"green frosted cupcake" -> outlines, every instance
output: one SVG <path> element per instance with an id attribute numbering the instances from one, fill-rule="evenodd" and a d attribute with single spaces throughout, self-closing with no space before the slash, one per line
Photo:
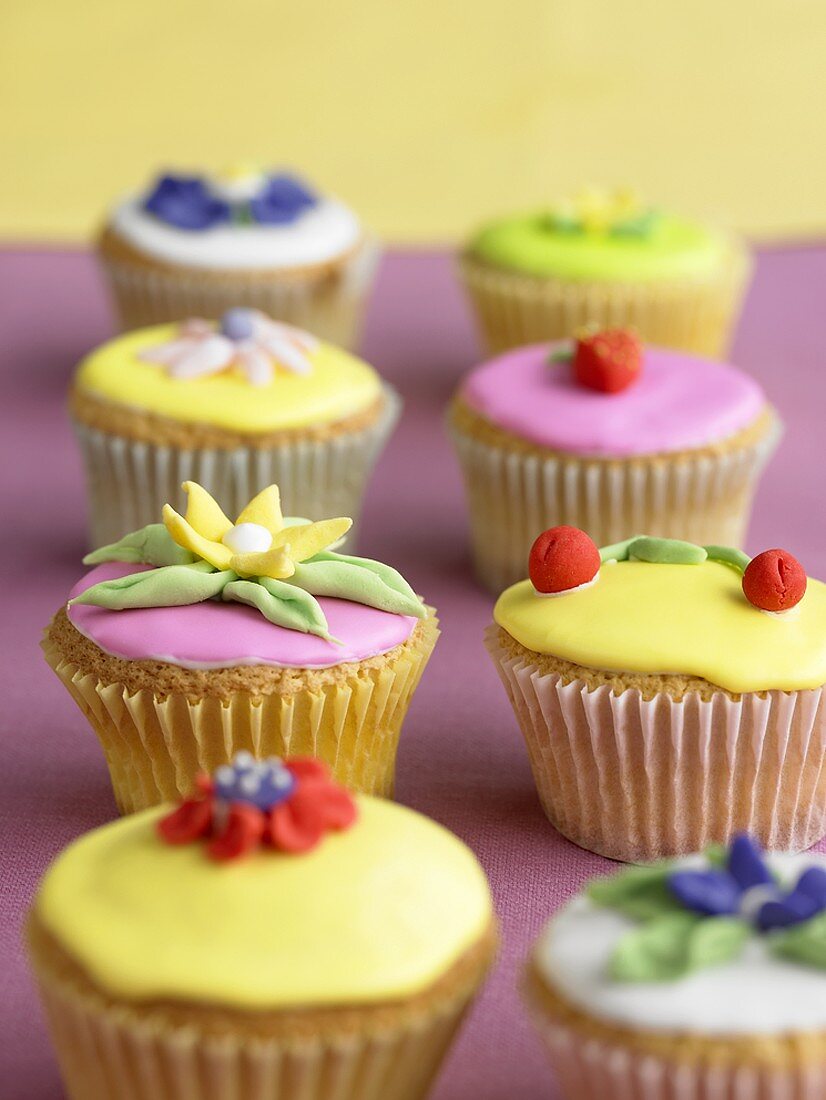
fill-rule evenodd
<path id="1" fill-rule="evenodd" d="M 486 344 L 493 351 L 544 340 L 571 337 L 584 325 L 634 326 L 646 342 L 716 356 L 725 353 L 752 267 L 745 246 L 730 235 L 707 225 L 648 206 L 629 191 L 604 192 L 590 189 L 545 209 L 501 218 L 480 228 L 461 256 L 461 272 Z"/>

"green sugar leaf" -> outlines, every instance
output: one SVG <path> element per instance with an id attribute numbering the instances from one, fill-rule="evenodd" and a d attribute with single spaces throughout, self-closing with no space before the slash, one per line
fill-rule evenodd
<path id="1" fill-rule="evenodd" d="M 743 920 L 727 917 L 702 918 L 692 913 L 681 912 L 662 915 L 631 931 L 620 940 L 610 963 L 610 975 L 615 981 L 636 982 L 652 982 L 673 981 L 697 970 L 722 964 L 738 957 L 751 931 L 749 924 Z"/>
<path id="2" fill-rule="evenodd" d="M 393 567 L 367 559 L 324 551 L 296 567 L 295 572 L 288 582 L 315 595 L 342 598 L 390 612 L 423 618 L 426 613 L 422 602 L 404 578 Z"/>
<path id="3" fill-rule="evenodd" d="M 133 564 L 146 564 L 160 567 L 165 566 L 191 564 L 198 560 L 194 554 L 175 543 L 165 526 L 161 523 L 148 525 L 125 536 L 117 542 L 98 549 L 86 555 L 83 560 L 84 564 L 94 565 L 106 562 L 121 562 Z"/>
<path id="4" fill-rule="evenodd" d="M 634 540 L 629 548 L 629 557 L 642 561 L 651 563 L 674 564 L 699 564 L 706 560 L 708 554 L 704 548 L 691 543 L 680 540 L 643 536 Z"/>
<path id="5" fill-rule="evenodd" d="M 264 577 L 232 580 L 223 590 L 222 595 L 225 600 L 243 603 L 256 608 L 273 624 L 301 632 L 314 634 L 328 641 L 336 641 L 330 637 L 328 623 L 320 606 L 311 594 L 287 582 Z"/>
<path id="6" fill-rule="evenodd" d="M 826 912 L 821 912 L 809 920 L 790 927 L 784 931 L 771 934 L 770 941 L 772 951 L 779 956 L 820 969 L 826 969 Z"/>
<path id="7" fill-rule="evenodd" d="M 183 606 L 194 604 L 219 595 L 227 584 L 236 578 L 236 574 L 229 570 L 219 572 L 206 562 L 198 562 L 191 564 L 166 566 L 99 583 L 90 587 L 70 603 L 88 604 L 114 610 L 137 608 Z"/>
<path id="8" fill-rule="evenodd" d="M 630 547 L 643 536 L 634 536 L 623 541 L 600 548 L 600 559 L 603 564 L 609 561 L 628 561 Z"/>
<path id="9" fill-rule="evenodd" d="M 614 909 L 633 919 L 645 921 L 665 915 L 685 912 L 668 887 L 668 879 L 674 868 L 669 861 L 646 866 L 631 866 L 618 874 L 595 880 L 588 887 L 588 896 L 593 903 L 602 907 Z"/>

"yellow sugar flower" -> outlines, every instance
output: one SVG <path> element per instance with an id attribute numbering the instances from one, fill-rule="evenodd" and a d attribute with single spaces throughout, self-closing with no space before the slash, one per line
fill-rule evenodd
<path id="1" fill-rule="evenodd" d="M 234 524 L 225 515 L 212 496 L 197 483 L 185 481 L 183 488 L 189 497 L 184 518 L 168 504 L 163 508 L 163 522 L 176 543 L 220 570 L 231 570 L 242 577 L 262 576 L 282 580 L 293 576 L 297 564 L 330 547 L 348 531 L 353 522 L 348 517 L 285 526 L 281 510 L 279 489 L 274 484 L 260 492 L 243 510 Z"/>

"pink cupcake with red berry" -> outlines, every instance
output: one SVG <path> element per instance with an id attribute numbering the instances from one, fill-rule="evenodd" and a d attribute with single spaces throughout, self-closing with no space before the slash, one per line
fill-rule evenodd
<path id="1" fill-rule="evenodd" d="M 600 549 L 584 531 L 564 526 L 545 531 L 536 540 L 527 561 L 529 576 L 500 595 L 486 640 L 524 737 L 543 808 L 555 828 L 580 846 L 617 860 L 638 861 L 693 852 L 747 831 L 771 850 L 805 850 L 826 835 L 826 700 L 826 584 L 808 578 L 802 565 L 787 550 L 769 549 L 750 560 L 742 550 L 641 535 Z"/>
<path id="2" fill-rule="evenodd" d="M 576 340 L 516 348 L 478 366 L 463 380 L 449 414 L 450 429 L 462 469 L 468 502 L 476 572 L 484 585 L 497 593 L 520 578 L 533 540 L 550 526 L 571 525 L 585 530 L 598 545 L 614 542 L 638 531 L 705 544 L 742 545 L 757 481 L 778 440 L 781 424 L 758 382 L 735 367 L 685 352 L 645 346 L 631 330 L 584 331 Z"/>

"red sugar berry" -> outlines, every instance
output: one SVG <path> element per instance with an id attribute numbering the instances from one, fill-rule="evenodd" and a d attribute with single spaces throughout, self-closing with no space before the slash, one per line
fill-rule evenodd
<path id="1" fill-rule="evenodd" d="M 743 590 L 748 600 L 755 606 L 765 611 L 780 612 L 793 608 L 804 596 L 807 585 L 807 577 L 804 569 L 794 556 L 782 549 L 769 549 L 756 556 L 745 569 L 742 581 Z"/>
<path id="2" fill-rule="evenodd" d="M 598 548 L 591 538 L 583 531 L 575 527 L 562 525 L 546 530 L 534 541 L 529 558 L 529 575 L 534 588 L 541 593 L 552 593 L 566 591 L 589 582 L 597 575 L 601 562 Z"/>
<path id="3" fill-rule="evenodd" d="M 617 393 L 627 388 L 640 376 L 643 363 L 643 346 L 638 336 L 632 331 L 620 329 L 609 329 L 582 336 L 577 339 L 573 363 L 573 371 L 576 381 L 582 386 L 605 393 Z"/>

